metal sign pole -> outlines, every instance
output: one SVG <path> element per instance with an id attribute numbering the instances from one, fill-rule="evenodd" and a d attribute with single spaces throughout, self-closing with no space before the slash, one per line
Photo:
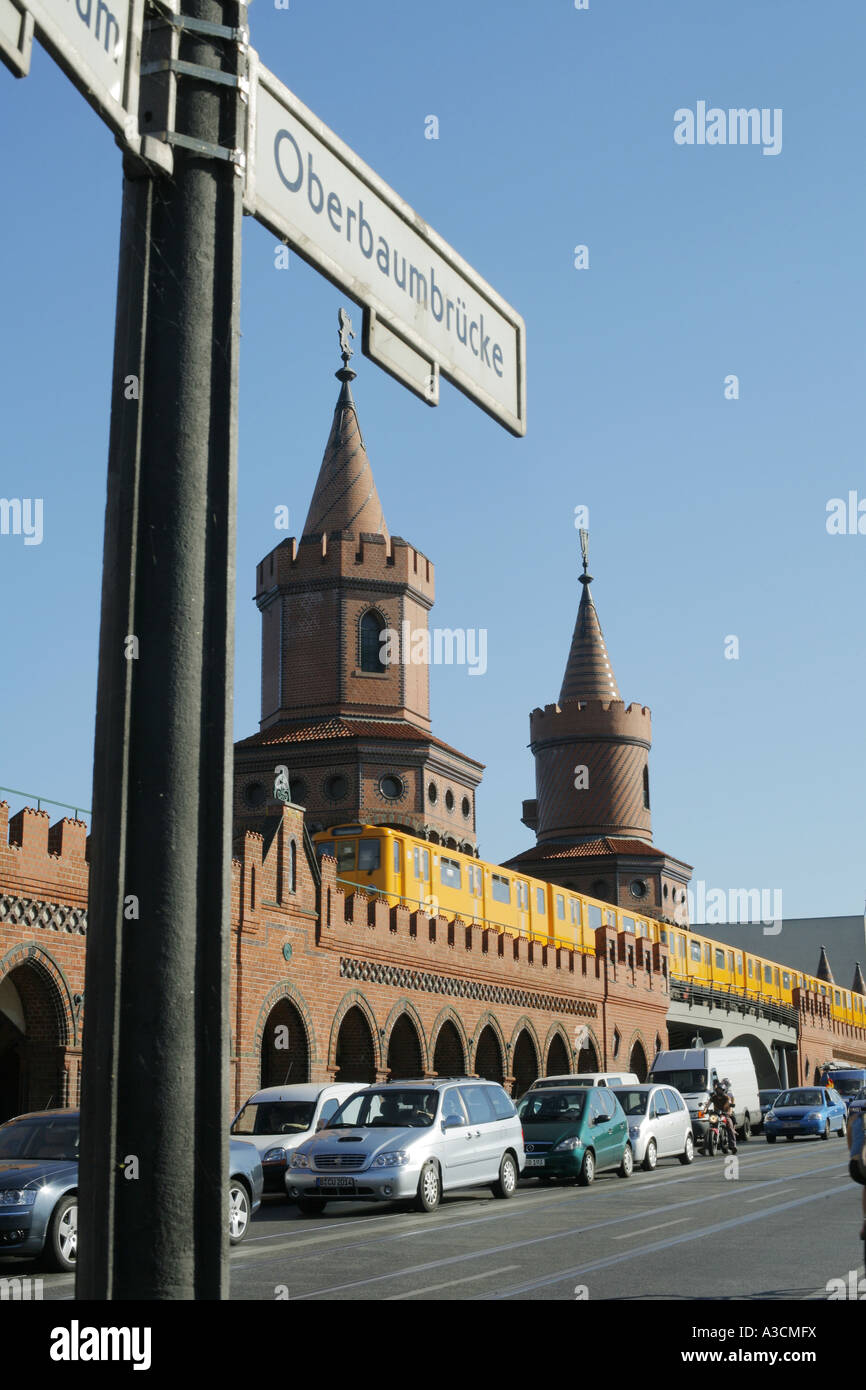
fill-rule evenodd
<path id="1" fill-rule="evenodd" d="M 97 703 L 89 928 L 86 973 L 77 1297 L 88 1299 L 219 1299 L 228 1296 L 228 999 L 230 884 L 232 691 L 240 261 L 246 44 L 244 7 L 228 0 L 182 0 L 180 14 L 162 16 L 175 36 L 175 57 L 153 64 L 170 92 L 168 133 L 156 135 L 173 149 L 173 174 L 158 176 L 126 156 L 113 381 Z"/>

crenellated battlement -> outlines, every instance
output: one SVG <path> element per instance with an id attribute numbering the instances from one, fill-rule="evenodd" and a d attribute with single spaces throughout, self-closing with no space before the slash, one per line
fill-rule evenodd
<path id="1" fill-rule="evenodd" d="M 261 608 L 275 589 L 304 588 L 324 580 L 359 579 L 410 587 L 432 605 L 435 590 L 434 565 L 423 553 L 398 536 L 389 538 L 371 533 L 334 532 L 329 534 L 286 539 L 261 561 L 256 570 L 256 600 Z"/>
<path id="2" fill-rule="evenodd" d="M 626 706 L 623 700 L 590 699 L 549 705 L 533 710 L 530 715 L 531 747 L 551 741 L 590 739 L 595 736 L 620 737 L 639 741 L 649 748 L 651 744 L 651 713 L 650 708 L 633 702 Z"/>
<path id="3" fill-rule="evenodd" d="M 8 802 L 2 801 L 0 805 L 0 881 L 7 892 L 14 889 L 40 897 L 59 899 L 77 905 L 86 904 L 89 874 L 87 859 L 88 828 L 85 822 L 72 818 L 63 818 L 52 825 L 48 812 L 25 806 L 10 818 Z"/>

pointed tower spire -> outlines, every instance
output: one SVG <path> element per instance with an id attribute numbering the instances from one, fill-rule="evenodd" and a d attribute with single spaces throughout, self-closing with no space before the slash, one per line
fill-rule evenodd
<path id="1" fill-rule="evenodd" d="M 815 977 L 829 984 L 835 984 L 834 977 L 830 965 L 825 946 L 821 946 L 821 954 Z"/>
<path id="2" fill-rule="evenodd" d="M 609 659 L 599 619 L 589 588 L 594 579 L 588 572 L 588 531 L 580 530 L 583 570 L 578 579 L 583 587 L 567 665 L 559 698 L 560 706 L 569 701 L 583 699 L 621 700 L 620 695 Z"/>
<path id="3" fill-rule="evenodd" d="M 355 335 L 349 317 L 341 307 L 339 312 L 341 352 L 344 365 L 335 374 L 342 384 L 318 478 L 303 531 L 304 536 L 335 532 L 370 533 L 381 535 L 388 541 L 388 531 L 361 433 L 350 383 L 357 374 L 347 365 L 353 353 L 348 340 Z"/>
<path id="4" fill-rule="evenodd" d="M 866 982 L 858 960 L 855 964 L 855 969 L 852 987 L 852 991 L 862 995 L 866 995 Z"/>

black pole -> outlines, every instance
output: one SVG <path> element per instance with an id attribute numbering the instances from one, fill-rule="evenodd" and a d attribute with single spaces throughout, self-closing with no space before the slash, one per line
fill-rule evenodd
<path id="1" fill-rule="evenodd" d="M 112 400 L 97 702 L 84 1038 L 77 1297 L 95 1299 L 221 1299 L 228 1294 L 228 946 L 230 901 L 231 749 L 238 347 L 242 181 L 233 162 L 176 144 L 173 174 L 152 176 L 140 163 L 125 166 Z M 175 131 L 212 146 L 243 148 L 243 107 L 238 87 L 186 74 L 178 79 Z M 229 37 L 182 30 L 179 59 L 238 76 L 244 55 Z M 238 27 L 246 23 L 245 7 L 227 0 L 182 0 L 182 18 Z"/>

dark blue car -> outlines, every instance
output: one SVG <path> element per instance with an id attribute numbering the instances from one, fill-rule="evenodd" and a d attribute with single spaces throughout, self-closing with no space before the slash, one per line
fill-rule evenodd
<path id="1" fill-rule="evenodd" d="M 783 1090 L 774 1101 L 764 1120 L 764 1131 L 768 1143 L 774 1143 L 781 1134 L 789 1141 L 800 1135 L 829 1139 L 832 1131 L 844 1138 L 847 1133 L 847 1108 L 844 1102 L 831 1091 L 823 1087 L 809 1086 Z"/>
<path id="2" fill-rule="evenodd" d="M 25 1114 L 0 1125 L 0 1254 L 40 1257 L 49 1268 L 62 1271 L 74 1270 L 77 1256 L 79 1111 L 55 1110 Z M 263 1173 L 257 1150 L 250 1144 L 236 1139 L 230 1140 L 229 1222 L 230 1242 L 235 1245 L 245 1237 L 251 1218 L 261 1204 Z"/>

